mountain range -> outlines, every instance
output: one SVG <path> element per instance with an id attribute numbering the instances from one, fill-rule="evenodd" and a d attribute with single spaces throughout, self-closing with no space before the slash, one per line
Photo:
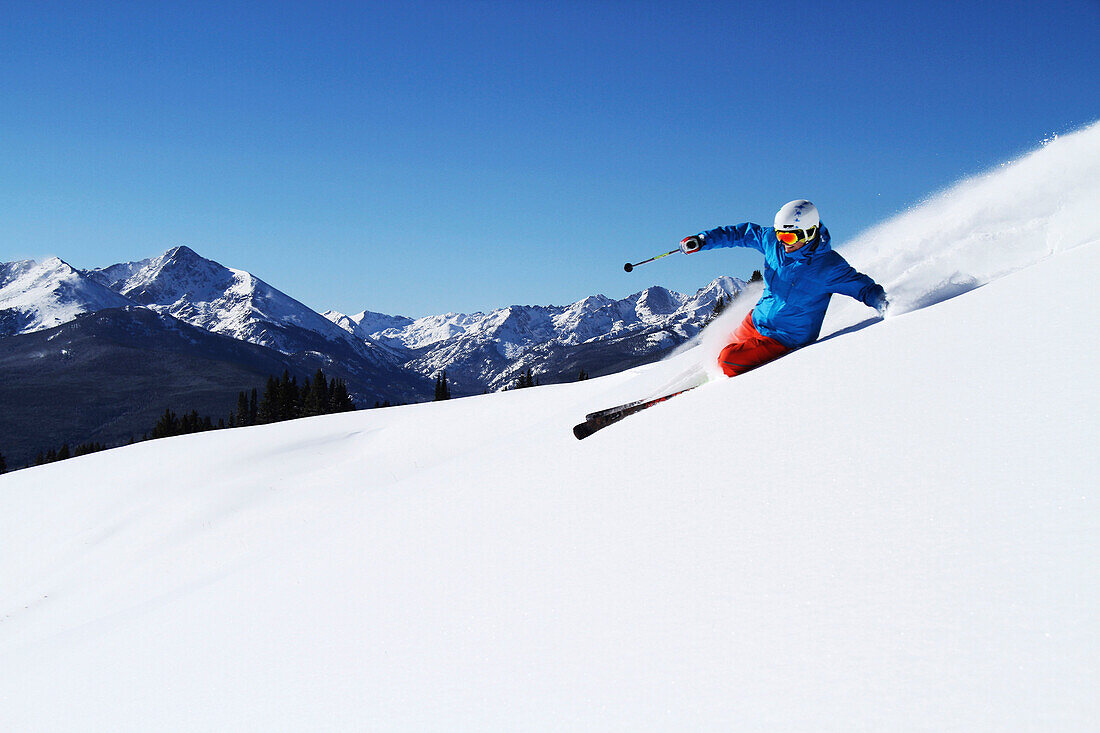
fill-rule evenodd
<path id="1" fill-rule="evenodd" d="M 328 376 L 343 378 L 357 404 L 414 402 L 432 398 L 433 380 L 445 369 L 452 396 L 464 396 L 507 388 L 529 368 L 540 383 L 572 381 L 581 373 L 598 376 L 656 360 L 701 331 L 720 297 L 728 302 L 747 286 L 742 280 L 722 276 L 690 296 L 654 286 L 620 300 L 596 294 L 566 306 L 513 305 L 486 313 L 452 313 L 415 318 L 365 311 L 352 316 L 329 310 L 322 315 L 249 273 L 221 265 L 181 245 L 153 258 L 88 270 L 75 269 L 60 259 L 0 263 L 0 402 L 11 406 L 0 420 L 0 436 L 11 461 L 27 460 L 27 452 L 60 441 L 116 442 L 142 433 L 163 409 L 206 409 L 216 417 L 231 410 L 236 391 L 262 386 L 268 374 L 284 371 L 305 377 L 321 367 Z M 130 410 L 135 394 L 150 394 L 148 406 Z"/>
<path id="2" fill-rule="evenodd" d="M 590 375 L 601 375 L 649 361 L 692 338 L 705 325 L 719 298 L 729 302 L 748 286 L 743 280 L 721 276 L 690 297 L 655 286 L 618 301 L 596 294 L 566 306 L 511 306 L 486 313 L 451 313 L 414 319 L 365 311 L 351 316 L 329 310 L 323 315 L 356 337 L 388 347 L 405 355 L 405 366 L 421 374 L 432 375 L 444 370 L 457 393 L 467 394 L 506 387 L 529 368 L 553 382 L 571 380 L 583 369 Z"/>

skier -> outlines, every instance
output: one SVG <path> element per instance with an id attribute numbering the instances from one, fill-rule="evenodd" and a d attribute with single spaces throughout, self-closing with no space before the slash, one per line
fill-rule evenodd
<path id="1" fill-rule="evenodd" d="M 832 293 L 846 294 L 885 314 L 888 304 L 884 289 L 869 277 L 856 271 L 837 253 L 831 249 L 829 232 L 822 226 L 816 206 L 805 200 L 795 200 L 784 205 L 775 216 L 773 228 L 747 223 L 709 230 L 681 239 L 679 250 L 686 254 L 719 247 L 750 247 L 761 252 L 765 259 L 764 277 L 765 289 L 760 299 L 734 332 L 732 341 L 719 353 L 719 365 L 726 376 L 736 376 L 817 340 Z M 574 437 L 582 439 L 633 414 L 665 401 L 692 388 L 683 386 L 672 392 L 589 413 L 584 421 L 573 428 Z M 645 262 L 676 253 L 675 249 Z M 635 265 L 628 263 L 625 268 L 629 273 Z"/>
<path id="2" fill-rule="evenodd" d="M 749 247 L 761 252 L 765 259 L 764 277 L 765 289 L 760 299 L 735 331 L 731 342 L 719 353 L 719 364 L 726 376 L 736 376 L 817 340 L 832 293 L 839 293 L 855 298 L 884 315 L 888 304 L 884 288 L 851 267 L 840 254 L 831 249 L 829 231 L 821 225 L 817 208 L 808 200 L 795 200 L 786 204 L 775 214 L 774 227 L 764 227 L 754 223 L 744 223 L 710 230 L 683 238 L 679 249 L 686 254 L 722 247 Z"/>

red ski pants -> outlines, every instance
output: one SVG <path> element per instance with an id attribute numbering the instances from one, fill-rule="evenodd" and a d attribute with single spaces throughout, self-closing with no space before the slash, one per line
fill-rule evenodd
<path id="1" fill-rule="evenodd" d="M 752 322 L 752 312 L 751 310 L 733 334 L 733 339 L 720 353 L 718 361 L 721 368 L 728 377 L 736 376 L 777 358 L 791 350 L 777 341 L 758 332 Z"/>

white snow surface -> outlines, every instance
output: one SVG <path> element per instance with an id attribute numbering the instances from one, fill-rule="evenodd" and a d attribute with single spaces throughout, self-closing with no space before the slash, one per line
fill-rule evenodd
<path id="1" fill-rule="evenodd" d="M 1094 125 L 989 175 L 959 185 L 842 249 L 854 265 L 886 283 L 895 303 L 885 322 L 854 301 L 836 300 L 822 341 L 736 379 L 712 382 L 577 442 L 569 429 L 584 413 L 660 389 L 712 361 L 723 328 L 708 328 L 698 344 L 664 361 L 600 379 L 154 441 L 0 476 L 0 730 L 1095 730 L 1100 728 L 1100 537 L 1096 312 L 1100 229 L 1080 213 L 1096 210 L 1100 128 Z M 731 328 L 744 303 L 719 320 Z"/>

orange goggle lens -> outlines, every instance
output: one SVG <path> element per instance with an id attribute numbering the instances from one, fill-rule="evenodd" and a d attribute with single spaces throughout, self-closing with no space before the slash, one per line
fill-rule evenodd
<path id="1" fill-rule="evenodd" d="M 817 227 L 816 225 L 807 230 L 798 229 L 790 230 L 776 231 L 776 237 L 781 243 L 789 245 L 805 240 L 810 241 L 817 235 Z"/>

